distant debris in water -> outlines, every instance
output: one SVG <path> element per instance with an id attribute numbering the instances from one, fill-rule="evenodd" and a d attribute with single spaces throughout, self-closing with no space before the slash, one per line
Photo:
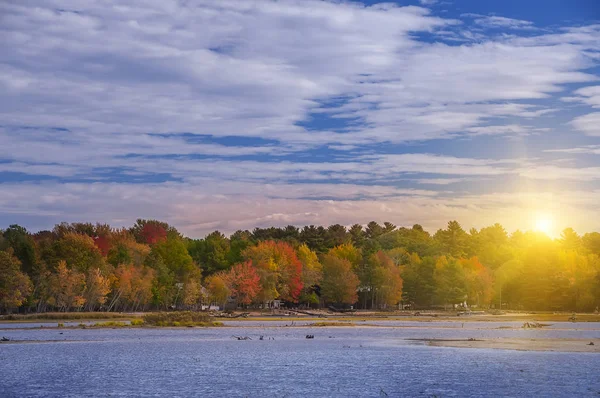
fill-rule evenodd
<path id="1" fill-rule="evenodd" d="M 575 313 L 573 313 L 571 317 L 570 316 L 569 321 L 574 322 L 576 322 L 577 321 L 577 317 Z"/>
<path id="2" fill-rule="evenodd" d="M 548 324 L 544 324 L 535 322 L 525 322 L 522 327 L 523 328 L 527 329 L 530 328 L 542 328 L 546 326 L 550 326 Z"/>
<path id="3" fill-rule="evenodd" d="M 2 339 L 0 341 L 6 342 L 10 341 L 10 339 L 6 337 L 2 337 Z"/>
<path id="4" fill-rule="evenodd" d="M 586 345 L 592 346 L 596 345 L 593 343 L 595 342 L 591 342 Z"/>
<path id="5" fill-rule="evenodd" d="M 232 336 L 233 338 L 237 338 L 236 339 L 241 341 L 242 340 L 253 340 L 248 336 Z"/>
<path id="6" fill-rule="evenodd" d="M 314 335 L 310 334 L 308 334 L 307 336 L 306 334 L 306 339 L 314 339 Z"/>

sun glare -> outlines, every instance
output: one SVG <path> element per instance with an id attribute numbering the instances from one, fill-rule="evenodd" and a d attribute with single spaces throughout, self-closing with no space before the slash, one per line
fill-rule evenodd
<path id="1" fill-rule="evenodd" d="M 542 232 L 549 236 L 552 236 L 553 228 L 553 221 L 551 217 L 547 216 L 541 216 L 536 219 L 535 224 L 535 230 L 541 232 Z"/>

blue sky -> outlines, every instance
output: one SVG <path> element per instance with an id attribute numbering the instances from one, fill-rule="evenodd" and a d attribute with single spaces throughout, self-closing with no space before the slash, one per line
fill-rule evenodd
<path id="1" fill-rule="evenodd" d="M 129 225 L 137 218 L 156 218 L 169 222 L 189 236 L 202 236 L 215 228 L 225 232 L 271 225 L 345 224 L 390 221 L 398 225 L 420 224 L 433 231 L 455 218 L 467 229 L 500 222 L 509 230 L 533 228 L 539 218 L 552 218 L 555 234 L 568 225 L 583 233 L 600 229 L 600 5 L 594 0 L 496 1 L 436 1 L 376 2 L 232 0 L 187 2 L 166 0 L 85 2 L 69 0 L 3 1 L 0 13 L 0 227 L 16 222 L 34 230 L 50 228 L 59 221 L 107 222 L 119 227 Z"/>

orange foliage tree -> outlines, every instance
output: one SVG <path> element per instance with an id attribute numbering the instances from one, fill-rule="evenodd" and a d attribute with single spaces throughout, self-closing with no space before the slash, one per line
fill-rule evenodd
<path id="1" fill-rule="evenodd" d="M 107 300 L 107 296 L 110 292 L 110 282 L 109 278 L 104 276 L 98 268 L 90 268 L 86 276 L 86 288 L 84 293 L 85 303 L 86 301 L 85 308 L 88 311 L 94 311 L 97 307 L 105 304 Z"/>
<path id="2" fill-rule="evenodd" d="M 373 271 L 374 276 L 373 280 L 374 284 L 376 304 L 384 307 L 396 305 L 400 301 L 402 294 L 403 281 L 400 273 L 400 269 L 388 255 L 381 251 L 371 255 L 370 260 L 374 268 Z"/>
<path id="3" fill-rule="evenodd" d="M 20 271 L 20 261 L 9 252 L 0 251 L 0 310 L 5 311 L 9 311 L 22 305 L 31 292 L 32 286 L 31 282 L 28 276 Z"/>
<path id="4" fill-rule="evenodd" d="M 112 298 L 109 307 L 109 311 L 116 308 L 136 310 L 147 305 L 150 301 L 152 297 L 152 290 L 154 278 L 154 272 L 151 268 L 139 266 L 135 266 L 131 264 L 121 264 L 115 269 L 112 286 Z"/>
<path id="5" fill-rule="evenodd" d="M 470 304 L 485 305 L 489 305 L 493 296 L 493 277 L 488 268 L 484 267 L 479 261 L 477 257 L 472 257 L 469 259 L 459 259 L 458 262 L 462 266 L 465 277 L 465 284 L 467 295 L 467 300 Z"/>
<path id="6" fill-rule="evenodd" d="M 65 260 L 60 260 L 55 273 L 50 275 L 49 288 L 49 304 L 55 307 L 60 311 L 67 311 L 72 308 L 80 309 L 85 303 L 84 293 L 86 286 L 85 279 L 85 275 L 75 269 L 69 269 Z"/>
<path id="7" fill-rule="evenodd" d="M 303 287 L 302 274 L 302 264 L 298 258 L 295 251 L 291 245 L 285 242 L 265 241 L 255 246 L 247 248 L 243 254 L 246 259 L 250 260 L 257 270 L 260 277 L 262 289 L 262 301 L 268 301 L 278 298 L 292 302 L 298 302 Z"/>

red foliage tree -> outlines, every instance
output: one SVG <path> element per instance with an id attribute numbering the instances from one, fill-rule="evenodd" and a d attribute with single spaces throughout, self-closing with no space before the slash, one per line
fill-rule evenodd
<path id="1" fill-rule="evenodd" d="M 144 244 L 145 243 L 152 245 L 162 241 L 166 240 L 167 236 L 167 231 L 162 225 L 154 223 L 146 223 L 142 228 L 141 233 Z"/>
<path id="2" fill-rule="evenodd" d="M 111 248 L 111 243 L 109 237 L 105 236 L 97 236 L 93 238 L 96 246 L 100 251 L 102 255 L 106 257 Z"/>
<path id="3" fill-rule="evenodd" d="M 245 262 L 234 265 L 230 270 L 225 273 L 221 274 L 222 277 L 230 291 L 232 296 L 236 298 L 239 303 L 244 304 L 251 304 L 260 292 L 261 288 L 260 281 L 260 277 L 250 260 Z"/>

